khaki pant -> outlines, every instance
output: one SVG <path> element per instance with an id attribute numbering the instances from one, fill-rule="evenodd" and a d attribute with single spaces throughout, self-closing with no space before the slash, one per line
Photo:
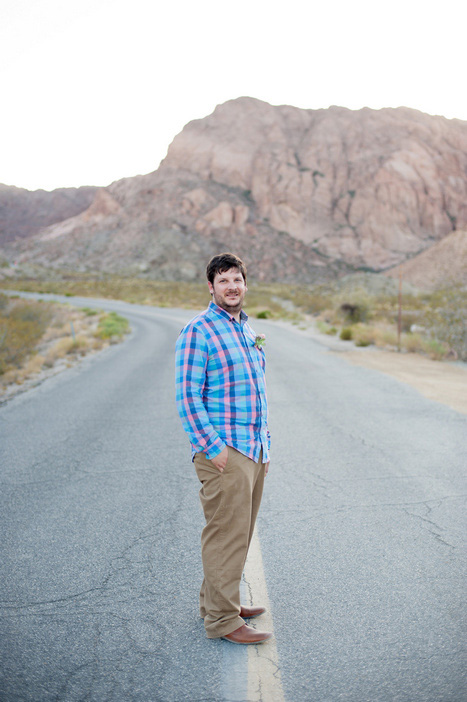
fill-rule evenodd
<path id="1" fill-rule="evenodd" d="M 200 593 L 200 614 L 204 619 L 207 638 L 216 638 L 229 634 L 244 624 L 244 620 L 240 616 L 240 583 L 262 496 L 265 468 L 260 453 L 260 461 L 256 463 L 231 447 L 228 447 L 228 459 L 226 467 L 222 474 L 203 453 L 196 453 L 194 460 L 196 471 L 202 486 L 199 493 L 206 521 L 201 538 L 204 578 Z"/>

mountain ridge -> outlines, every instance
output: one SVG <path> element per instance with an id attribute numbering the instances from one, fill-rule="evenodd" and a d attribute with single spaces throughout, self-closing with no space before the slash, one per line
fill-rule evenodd
<path id="1" fill-rule="evenodd" d="M 467 229 L 467 122 L 428 115 L 409 108 L 392 108 L 352 110 L 335 106 L 320 110 L 307 110 L 290 106 L 273 106 L 252 98 L 238 98 L 219 105 L 210 116 L 189 122 L 173 141 L 158 169 L 150 174 L 125 178 L 87 194 L 86 208 L 14 241 L 1 239 L 6 258 L 64 270 L 100 270 L 175 279 L 193 279 L 203 273 L 207 257 L 220 250 L 233 249 L 254 263 L 259 279 L 308 282 L 332 278 L 353 270 L 384 271 L 415 258 L 455 230 Z"/>

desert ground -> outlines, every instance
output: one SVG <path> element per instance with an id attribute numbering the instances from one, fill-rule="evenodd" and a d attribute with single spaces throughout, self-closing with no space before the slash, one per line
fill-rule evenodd
<path id="1" fill-rule="evenodd" d="M 467 414 L 467 363 L 459 362 L 438 361 L 432 360 L 420 354 L 385 350 L 373 346 L 358 348 L 351 342 L 328 336 L 319 332 L 313 325 L 302 329 L 295 327 L 296 334 L 310 336 L 327 348 L 329 352 L 338 354 L 350 363 L 373 369 L 387 374 L 417 389 L 423 396 L 448 406 L 460 413 Z M 287 322 L 276 323 L 292 329 L 292 324 Z"/>
<path id="2" fill-rule="evenodd" d="M 417 354 L 400 353 L 376 349 L 369 350 L 354 350 L 343 352 L 343 357 L 351 363 L 374 369 L 392 376 L 399 380 L 408 384 L 415 388 L 426 397 L 446 405 L 459 412 L 467 415 L 467 364 L 434 361 Z"/>

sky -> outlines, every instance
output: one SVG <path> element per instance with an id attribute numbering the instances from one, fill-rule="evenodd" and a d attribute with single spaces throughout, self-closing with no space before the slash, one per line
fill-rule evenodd
<path id="1" fill-rule="evenodd" d="M 0 182 L 32 190 L 85 185 L 105 186 L 117 179 L 155 171 L 173 139 L 189 121 L 207 116 L 220 103 L 246 95 L 277 105 L 286 104 L 314 110 L 340 104 L 351 109 L 407 106 L 432 114 L 467 120 L 465 37 L 467 6 L 460 0 L 427 1 L 411 0 L 281 0 L 79 0 L 0 0 L 0 73 L 2 104 L 0 112 Z"/>

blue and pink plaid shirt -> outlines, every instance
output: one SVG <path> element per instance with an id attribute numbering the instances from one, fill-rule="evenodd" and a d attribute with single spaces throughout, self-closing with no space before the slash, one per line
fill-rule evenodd
<path id="1" fill-rule="evenodd" d="M 265 377 L 265 350 L 255 347 L 256 336 L 247 321 L 248 317 L 242 310 L 240 323 L 230 314 L 211 302 L 208 308 L 188 323 L 180 334 L 176 346 L 176 402 L 183 426 L 191 441 L 193 457 L 197 452 L 202 452 L 210 459 L 215 458 L 227 444 L 258 463 L 262 449 L 262 462 L 269 461 L 269 435 L 267 422 L 268 416 Z"/>

